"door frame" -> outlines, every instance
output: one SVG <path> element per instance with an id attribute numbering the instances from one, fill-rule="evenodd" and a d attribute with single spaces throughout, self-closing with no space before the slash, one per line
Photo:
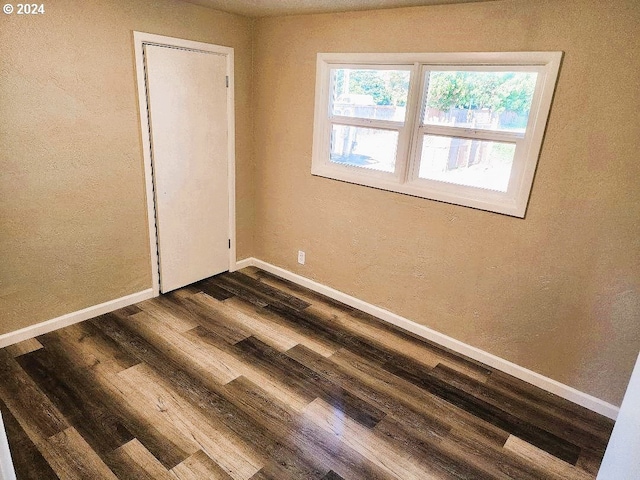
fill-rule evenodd
<path id="1" fill-rule="evenodd" d="M 148 97 L 145 78 L 145 69 L 144 46 L 149 45 L 163 46 L 171 48 L 185 49 L 218 54 L 226 57 L 226 74 L 228 78 L 227 98 L 228 156 L 229 234 L 230 241 L 229 256 L 229 271 L 235 270 L 236 262 L 236 228 L 235 205 L 235 136 L 234 91 L 234 48 L 153 34 L 133 31 L 136 73 L 140 123 L 144 163 L 148 227 L 153 296 L 158 296 L 160 291 L 159 256 L 158 250 L 154 192 L 152 155 L 150 133 Z"/>

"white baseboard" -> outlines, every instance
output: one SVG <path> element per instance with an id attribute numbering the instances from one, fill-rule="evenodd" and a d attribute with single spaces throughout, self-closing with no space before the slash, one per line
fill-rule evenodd
<path id="1" fill-rule="evenodd" d="M 109 301 L 74 312 L 8 333 L 0 335 L 0 349 L 8 346 L 76 323 L 143 301 L 154 297 L 153 288 L 142 291 Z"/>
<path id="2" fill-rule="evenodd" d="M 253 262 L 257 260 L 252 257 L 250 258 L 245 259 L 238 261 L 236 261 L 235 265 L 230 268 L 230 271 L 236 271 L 247 267 L 252 266 L 255 264 Z"/>
<path id="3" fill-rule="evenodd" d="M 254 266 L 350 306 L 367 313 L 442 346 L 522 380 L 607 417 L 615 420 L 619 411 L 618 407 L 583 392 L 501 358 L 412 321 L 389 311 L 297 274 L 252 257 L 236 262 L 237 269 Z"/>

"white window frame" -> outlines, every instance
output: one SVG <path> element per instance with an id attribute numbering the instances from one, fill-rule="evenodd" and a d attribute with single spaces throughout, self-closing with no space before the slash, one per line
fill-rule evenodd
<path id="1" fill-rule="evenodd" d="M 318 53 L 317 62 L 312 166 L 311 174 L 338 180 L 518 217 L 524 218 L 529 198 L 563 52 L 468 52 L 462 53 L 370 54 Z M 526 131 L 522 134 L 508 132 L 433 125 L 420 125 L 424 100 L 425 72 L 431 70 L 504 70 L 506 67 L 511 71 L 534 71 L 538 74 Z M 426 133 L 482 140 L 508 141 L 517 145 L 507 192 L 502 192 L 438 181 L 418 178 L 422 141 L 422 136 Z M 332 89 L 330 71 L 337 68 L 351 68 L 400 69 L 411 71 L 405 123 L 330 115 Z M 397 130 L 399 134 L 395 173 L 390 173 L 330 162 L 330 141 L 331 129 L 334 124 Z"/>

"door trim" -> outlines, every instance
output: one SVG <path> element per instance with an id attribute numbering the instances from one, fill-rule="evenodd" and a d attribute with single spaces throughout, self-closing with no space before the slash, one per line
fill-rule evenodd
<path id="1" fill-rule="evenodd" d="M 234 92 L 234 48 L 141 32 L 133 31 L 140 125 L 144 162 L 148 228 L 153 295 L 158 297 L 160 286 L 159 261 L 153 185 L 150 129 L 148 111 L 148 99 L 145 78 L 144 51 L 144 45 L 155 45 L 214 53 L 226 56 L 226 74 L 230 80 L 227 91 L 228 112 L 227 116 L 228 128 L 228 182 L 229 204 L 229 236 L 230 240 L 229 257 L 229 269 L 233 271 L 236 261 L 236 227 L 235 204 L 235 125 Z"/>

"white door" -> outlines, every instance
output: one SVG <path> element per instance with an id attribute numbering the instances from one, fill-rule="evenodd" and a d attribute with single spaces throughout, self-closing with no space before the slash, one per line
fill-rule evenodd
<path id="1" fill-rule="evenodd" d="M 229 269 L 228 124 L 227 76 L 226 56 L 214 53 L 155 45 L 145 45 L 146 86 L 148 98 L 150 138 L 159 261 L 160 291 L 167 292 Z"/>

